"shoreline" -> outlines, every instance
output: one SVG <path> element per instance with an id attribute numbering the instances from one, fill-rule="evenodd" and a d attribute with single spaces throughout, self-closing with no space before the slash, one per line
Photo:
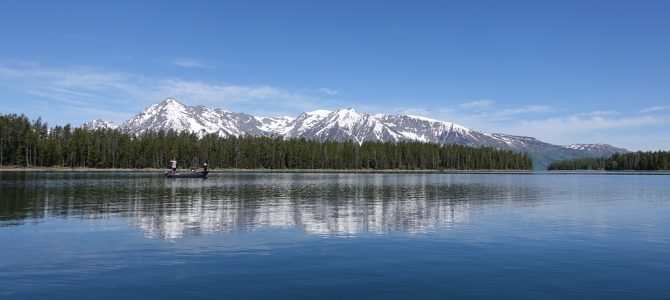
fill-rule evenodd
<path id="1" fill-rule="evenodd" d="M 416 170 L 394 169 L 250 169 L 228 168 L 226 169 L 220 169 L 210 170 L 209 173 L 485 173 L 516 173 L 527 174 L 534 173 L 534 170 L 455 170 L 446 169 L 442 170 Z M 149 173 L 163 173 L 166 169 L 145 168 L 141 169 L 115 168 L 102 169 L 98 168 L 86 168 L 80 167 L 76 168 L 56 167 L 0 167 L 0 172 L 66 172 L 70 173 L 83 172 L 126 172 Z M 177 172 L 191 172 L 187 168 Z M 202 171 L 200 168 L 195 171 Z"/>
<path id="2" fill-rule="evenodd" d="M 453 174 L 561 174 L 568 175 L 609 174 L 613 175 L 636 174 L 647 174 L 670 175 L 670 170 L 641 171 L 635 170 L 608 171 L 604 170 L 494 170 L 460 170 L 454 169 L 432 170 L 383 169 L 250 169 L 229 168 L 225 169 L 217 169 L 208 171 L 210 174 L 239 173 L 350 173 L 373 174 L 375 173 L 386 174 Z M 88 168 L 80 167 L 76 168 L 56 167 L 24 167 L 2 166 L 0 169 L 0 173 L 22 173 L 27 172 L 54 173 L 82 173 L 86 172 L 97 173 L 119 173 L 123 172 L 130 173 L 163 173 L 168 169 L 144 168 L 140 169 L 122 168 L 109 168 L 105 169 L 97 168 Z M 183 173 L 191 171 L 187 169 L 177 171 Z M 195 171 L 202 171 L 202 169 L 198 169 Z"/>

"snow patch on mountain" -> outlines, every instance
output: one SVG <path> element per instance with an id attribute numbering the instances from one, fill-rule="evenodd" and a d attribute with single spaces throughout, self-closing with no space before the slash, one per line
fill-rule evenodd
<path id="1" fill-rule="evenodd" d="M 172 98 L 168 98 L 160 103 L 152 105 L 132 118 L 123 123 L 120 129 L 129 133 L 137 135 L 149 131 L 169 130 L 192 132 L 202 135 L 212 133 L 221 136 L 238 136 L 248 134 L 259 135 L 263 133 L 260 128 L 262 124 L 254 117 L 248 114 L 236 113 L 221 109 L 214 109 L 202 106 L 187 106 Z"/>
<path id="2" fill-rule="evenodd" d="M 341 141 L 354 141 L 360 144 L 367 141 L 382 141 L 387 142 L 416 141 L 440 144 L 456 144 L 477 147 L 486 147 L 530 153 L 536 161 L 536 166 L 553 160 L 589 156 L 603 156 L 618 152 L 628 151 L 605 144 L 576 144 L 565 146 L 554 145 L 535 138 L 497 133 L 487 133 L 473 130 L 457 124 L 415 115 L 396 115 L 380 114 L 372 115 L 347 108 L 332 111 L 326 110 L 318 110 L 302 113 L 295 118 L 287 116 L 271 117 L 258 117 L 243 113 L 238 113 L 223 109 L 215 109 L 202 106 L 188 106 L 170 97 L 161 102 L 150 106 L 121 125 L 118 129 L 135 135 L 150 131 L 170 130 L 191 132 L 202 136 L 206 134 L 215 134 L 222 137 L 250 135 L 255 136 L 278 136 L 287 139 L 303 138 L 320 141 L 332 140 Z M 94 120 L 84 125 L 94 129 L 104 125 L 108 128 L 117 128 L 112 123 L 99 120 Z"/>
<path id="3" fill-rule="evenodd" d="M 278 135 L 282 136 L 286 134 L 291 128 L 291 124 L 296 118 L 285 116 L 278 117 L 254 117 L 262 124 L 259 129 L 268 133 L 271 135 Z"/>
<path id="4" fill-rule="evenodd" d="M 107 121 L 100 119 L 96 119 L 81 125 L 81 127 L 87 130 L 108 129 L 117 129 L 118 125 L 114 124 L 113 122 Z"/>
<path id="5" fill-rule="evenodd" d="M 413 115 L 407 115 L 408 117 L 424 121 L 433 122 L 444 122 L 438 120 L 425 117 L 421 116 Z M 444 123 L 446 123 L 445 121 Z"/>
<path id="6" fill-rule="evenodd" d="M 305 112 L 301 114 L 287 125 L 287 129 L 284 134 L 284 138 L 296 138 L 303 137 L 305 133 L 311 130 L 331 113 L 331 111 L 323 110 L 318 110 L 310 112 Z"/>
<path id="7" fill-rule="evenodd" d="M 469 145 L 478 146 L 483 143 L 481 135 L 483 134 L 453 123 L 431 119 L 419 116 L 409 115 L 395 115 L 379 114 L 375 117 L 385 125 L 403 135 L 404 139 L 445 144 L 455 143 Z"/>
<path id="8" fill-rule="evenodd" d="M 373 116 L 365 113 L 360 113 L 350 107 L 345 109 L 340 109 L 330 113 L 312 126 L 310 130 L 302 132 L 304 137 L 320 140 L 352 140 L 361 143 L 368 141 L 399 141 L 405 139 L 402 135 L 388 127 Z M 320 113 L 319 118 L 323 117 L 324 113 Z"/>
<path id="9" fill-rule="evenodd" d="M 613 145 L 598 143 L 594 144 L 573 144 L 565 146 L 567 148 L 587 152 L 595 156 L 600 156 L 607 157 L 612 155 L 616 153 L 625 153 L 630 152 L 625 149 L 612 146 Z"/>

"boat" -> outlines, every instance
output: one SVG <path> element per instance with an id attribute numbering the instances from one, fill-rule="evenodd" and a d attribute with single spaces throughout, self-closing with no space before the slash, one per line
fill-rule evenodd
<path id="1" fill-rule="evenodd" d="M 207 178 L 208 173 L 208 164 L 206 163 L 203 164 L 203 171 L 196 172 L 196 169 L 191 169 L 191 172 L 185 172 L 177 173 L 177 161 L 178 160 L 174 159 L 170 161 L 171 163 L 171 169 L 166 170 L 164 174 L 165 178 Z"/>
<path id="2" fill-rule="evenodd" d="M 182 172 L 178 173 L 170 172 L 169 171 L 165 173 L 165 178 L 207 178 L 207 176 L 209 172 L 208 171 L 194 172 Z"/>

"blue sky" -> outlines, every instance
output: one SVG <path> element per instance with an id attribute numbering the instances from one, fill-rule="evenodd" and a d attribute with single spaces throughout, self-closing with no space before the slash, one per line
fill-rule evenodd
<path id="1" fill-rule="evenodd" d="M 0 1 L 0 113 L 23 113 L 32 118 L 41 117 L 51 125 L 70 123 L 76 125 L 97 117 L 120 123 L 151 104 L 172 96 L 189 105 L 203 105 L 266 116 L 295 115 L 303 111 L 349 107 L 369 113 L 411 113 L 453 122 L 478 130 L 533 136 L 555 144 L 603 142 L 635 150 L 670 150 L 670 1 L 199 1 L 6 1 Z"/>

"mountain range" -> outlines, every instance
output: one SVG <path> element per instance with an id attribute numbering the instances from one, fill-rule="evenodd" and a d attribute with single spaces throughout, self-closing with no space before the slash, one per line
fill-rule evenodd
<path id="1" fill-rule="evenodd" d="M 368 141 L 388 141 L 392 142 L 417 141 L 441 144 L 457 144 L 475 147 L 488 147 L 529 153 L 533 157 L 536 168 L 542 169 L 551 162 L 557 160 L 593 156 L 607 156 L 619 152 L 629 152 L 624 149 L 605 144 L 574 144 L 566 146 L 554 145 L 535 138 L 498 133 L 487 133 L 470 129 L 453 123 L 412 115 L 396 115 L 380 114 L 372 115 L 349 108 L 340 109 L 332 111 L 320 110 L 302 113 L 296 117 L 283 116 L 275 117 L 259 117 L 244 113 L 231 112 L 227 110 L 202 106 L 188 106 L 170 97 L 161 102 L 152 105 L 118 126 L 113 123 L 97 119 L 86 123 L 82 127 L 91 130 L 101 128 L 117 129 L 135 135 L 148 131 L 170 130 L 194 132 L 200 135 L 213 133 L 223 137 L 248 135 L 261 136 L 276 136 L 288 139 L 303 138 L 320 141 L 331 140 L 343 141 L 349 140 L 361 143 Z"/>

